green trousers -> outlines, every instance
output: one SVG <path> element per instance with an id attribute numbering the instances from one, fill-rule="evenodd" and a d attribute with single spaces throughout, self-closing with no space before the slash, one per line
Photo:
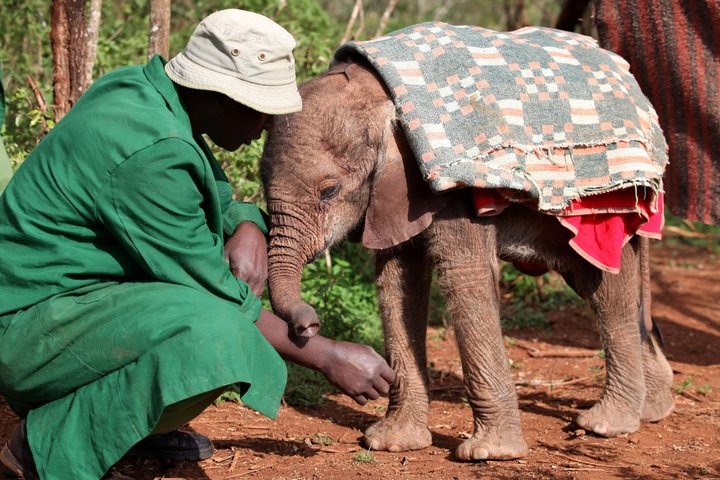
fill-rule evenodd
<path id="1" fill-rule="evenodd" d="M 18 416 L 27 416 L 28 440 L 42 480 L 99 479 L 130 447 L 153 431 L 163 431 L 173 426 L 158 424 L 167 407 L 235 383 L 241 386 L 245 404 L 273 418 L 276 414 L 286 381 L 286 365 L 253 324 L 260 311 L 243 312 L 240 307 L 203 292 L 181 286 L 155 282 L 116 283 L 108 282 L 53 297 L 21 312 L 0 317 L 0 391 Z"/>
<path id="2" fill-rule="evenodd" d="M 0 194 L 2 192 L 9 181 L 12 175 L 12 170 L 8 156 L 3 143 L 2 137 L 0 135 Z"/>

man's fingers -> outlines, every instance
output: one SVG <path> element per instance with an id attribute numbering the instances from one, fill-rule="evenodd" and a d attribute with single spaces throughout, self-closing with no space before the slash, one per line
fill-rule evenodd
<path id="1" fill-rule="evenodd" d="M 360 404 L 361 405 L 365 405 L 367 402 L 368 401 L 366 397 L 362 395 L 356 395 L 352 397 L 356 403 Z"/>
<path id="2" fill-rule="evenodd" d="M 392 385 L 395 381 L 397 376 L 396 372 L 391 367 L 387 366 L 385 366 L 385 367 L 381 373 L 381 377 L 390 384 Z"/>
<path id="3" fill-rule="evenodd" d="M 251 284 L 251 288 L 254 294 L 259 298 L 261 298 L 263 293 L 264 287 L 264 282 L 256 281 L 252 286 Z"/>
<path id="4" fill-rule="evenodd" d="M 389 393 L 390 387 L 391 384 L 387 382 L 384 378 L 379 378 L 376 382 L 374 386 L 375 389 L 380 395 L 385 396 Z"/>
<path id="5" fill-rule="evenodd" d="M 375 400 L 379 398 L 381 396 L 380 395 L 377 390 L 371 387 L 365 394 L 366 397 L 371 400 Z"/>

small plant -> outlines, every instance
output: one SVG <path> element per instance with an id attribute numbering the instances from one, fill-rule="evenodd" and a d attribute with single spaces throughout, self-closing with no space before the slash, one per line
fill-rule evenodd
<path id="1" fill-rule="evenodd" d="M 353 458 L 353 461 L 357 463 L 375 463 L 376 459 L 369 449 L 367 451 L 361 452 L 356 453 Z"/>
<path id="2" fill-rule="evenodd" d="M 690 376 L 685 379 L 679 384 L 673 387 L 673 389 L 676 393 L 681 394 L 685 392 L 686 390 L 694 385 L 694 380 L 692 376 Z"/>
<path id="3" fill-rule="evenodd" d="M 438 327 L 432 334 L 430 339 L 434 342 L 442 341 L 444 340 L 446 335 L 446 331 L 445 327 Z"/>
<path id="4" fill-rule="evenodd" d="M 605 351 L 603 350 L 599 350 L 596 355 L 599 359 L 604 360 L 606 358 Z"/>
<path id="5" fill-rule="evenodd" d="M 334 440 L 328 436 L 324 434 L 320 433 L 315 433 L 310 438 L 311 443 L 318 445 L 329 446 L 334 444 Z"/>
<path id="6" fill-rule="evenodd" d="M 706 384 L 696 388 L 697 392 L 703 395 L 706 395 L 712 392 L 712 388 L 710 384 Z"/>
<path id="7" fill-rule="evenodd" d="M 242 403 L 239 389 L 232 384 L 228 389 L 219 396 L 213 403 L 216 406 L 220 404 L 225 402 L 238 403 Z"/>

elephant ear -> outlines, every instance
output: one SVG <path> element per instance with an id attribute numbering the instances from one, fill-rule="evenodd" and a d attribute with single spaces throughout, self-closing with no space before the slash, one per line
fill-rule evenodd
<path id="1" fill-rule="evenodd" d="M 392 136 L 387 143 L 384 166 L 380 161 L 366 213 L 362 241 L 363 245 L 372 249 L 386 249 L 406 241 L 425 230 L 431 224 L 434 214 L 446 205 L 446 196 L 433 194 L 420 172 L 415 159 L 402 133 L 395 127 Z"/>

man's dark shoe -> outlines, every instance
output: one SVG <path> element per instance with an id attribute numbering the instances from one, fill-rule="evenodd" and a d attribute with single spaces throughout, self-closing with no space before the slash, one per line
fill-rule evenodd
<path id="1" fill-rule="evenodd" d="M 166 459 L 177 461 L 197 461 L 206 459 L 212 456 L 214 449 L 212 442 L 205 436 L 197 433 L 180 431 L 173 431 L 168 433 L 151 435 L 140 441 L 127 452 L 126 456 L 144 457 Z"/>
<path id="2" fill-rule="evenodd" d="M 27 438 L 26 421 L 23 419 L 16 427 L 12 433 L 7 443 L 0 452 L 0 462 L 9 475 L 20 478 L 22 480 L 39 480 L 39 477 L 29 444 Z"/>

